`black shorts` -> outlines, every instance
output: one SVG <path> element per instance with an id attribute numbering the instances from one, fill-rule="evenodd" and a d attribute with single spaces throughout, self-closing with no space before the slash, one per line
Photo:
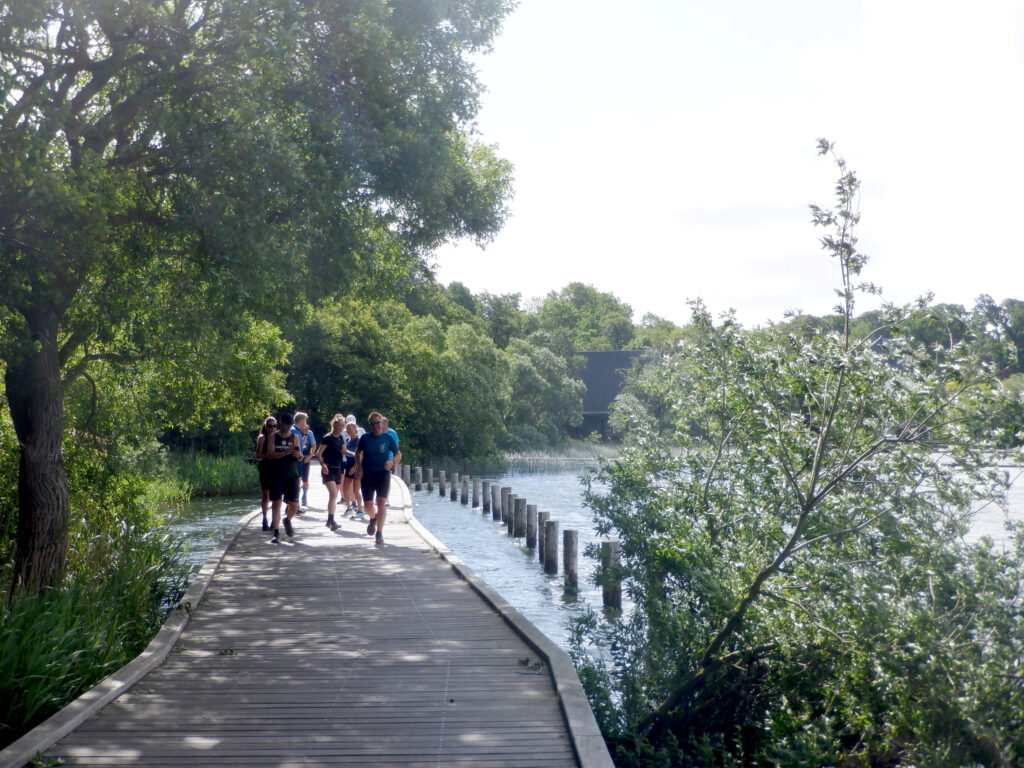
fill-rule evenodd
<path id="1" fill-rule="evenodd" d="M 270 491 L 273 487 L 273 475 L 272 466 L 269 460 L 259 460 L 258 466 L 259 480 L 261 491 Z"/>
<path id="2" fill-rule="evenodd" d="M 298 502 L 299 498 L 300 478 L 296 477 L 288 477 L 278 476 L 275 480 L 274 486 L 270 489 L 270 500 L 275 501 L 283 498 L 285 502 Z"/>
<path id="3" fill-rule="evenodd" d="M 344 477 L 355 479 L 355 464 L 354 462 L 345 466 L 344 471 Z"/>
<path id="4" fill-rule="evenodd" d="M 341 484 L 342 468 L 340 467 L 332 467 L 327 464 L 327 473 L 321 475 L 323 483 L 333 482 L 337 484 Z"/>
<path id="5" fill-rule="evenodd" d="M 361 479 L 361 486 L 362 496 L 364 501 L 372 501 L 376 493 L 377 499 L 386 499 L 389 492 L 391 476 L 391 472 L 387 470 L 372 472 L 364 472 Z"/>

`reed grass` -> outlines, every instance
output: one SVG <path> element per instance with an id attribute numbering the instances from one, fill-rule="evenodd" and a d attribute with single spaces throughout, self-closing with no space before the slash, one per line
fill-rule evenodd
<path id="1" fill-rule="evenodd" d="M 168 455 L 168 468 L 179 481 L 184 484 L 191 496 L 219 496 L 245 493 L 258 488 L 258 477 L 256 467 L 248 462 L 244 456 L 219 456 L 201 453 L 176 453 Z"/>
<path id="2" fill-rule="evenodd" d="M 473 475 L 499 474 L 511 469 L 557 472 L 596 465 L 601 458 L 611 458 L 617 454 L 619 448 L 616 444 L 569 440 L 558 446 L 534 451 L 506 451 L 500 455 L 469 459 L 459 459 L 448 457 L 424 458 L 419 465 L 449 472 L 467 473 Z"/>
<path id="3" fill-rule="evenodd" d="M 115 537 L 89 542 L 97 559 L 103 566 L 67 585 L 46 590 L 39 596 L 27 596 L 11 601 L 5 594 L 0 609 L 0 746 L 10 743 L 134 657 L 144 649 L 185 590 L 191 570 L 181 556 L 181 546 L 164 531 L 149 531 L 124 525 Z"/>
<path id="4" fill-rule="evenodd" d="M 609 443 L 598 443 L 587 441 L 570 440 L 558 447 L 537 451 L 518 451 L 505 453 L 504 458 L 510 468 L 537 471 L 560 471 L 569 469 L 584 468 L 595 465 L 602 459 L 611 458 L 617 454 L 619 449 L 618 445 Z"/>

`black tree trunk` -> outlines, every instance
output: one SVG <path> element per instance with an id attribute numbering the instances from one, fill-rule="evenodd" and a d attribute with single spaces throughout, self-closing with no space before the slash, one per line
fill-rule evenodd
<path id="1" fill-rule="evenodd" d="M 19 444 L 19 506 L 12 594 L 39 593 L 43 588 L 57 584 L 63 574 L 66 558 L 70 504 L 66 472 L 63 462 L 62 443 L 64 428 L 63 391 L 58 344 L 56 315 L 48 313 L 44 318 L 35 318 L 29 341 L 19 358 L 8 361 L 4 385 Z"/>

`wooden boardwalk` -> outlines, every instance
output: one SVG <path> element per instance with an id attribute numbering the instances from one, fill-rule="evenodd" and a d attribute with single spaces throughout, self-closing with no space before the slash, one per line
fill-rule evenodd
<path id="1" fill-rule="evenodd" d="M 48 749 L 44 756 L 75 766 L 147 765 L 480 767 L 612 765 L 589 712 L 581 710 L 579 685 L 566 660 L 534 640 L 536 631 L 478 582 L 448 553 L 439 558 L 436 541 L 416 523 L 387 523 L 384 545 L 376 547 L 363 522 L 340 518 L 342 529 L 333 533 L 324 526 L 326 497 L 314 479 L 310 497 L 315 506 L 296 519 L 294 541 L 274 546 L 260 529 L 260 515 L 253 516 L 230 543 L 174 646 L 161 663 Z M 396 508 L 396 519 L 409 513 Z"/>

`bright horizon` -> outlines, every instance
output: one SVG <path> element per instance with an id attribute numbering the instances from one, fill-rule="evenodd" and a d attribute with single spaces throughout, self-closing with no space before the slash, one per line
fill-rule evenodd
<path id="1" fill-rule="evenodd" d="M 1024 99 L 1024 1 L 992 0 L 970 5 L 876 0 L 841 5 L 789 0 L 781 6 L 744 0 L 726 4 L 642 0 L 626 5 L 605 0 L 523 0 L 508 18 L 492 52 L 477 61 L 485 88 L 478 136 L 515 165 L 515 194 L 505 228 L 483 251 L 469 240 L 441 247 L 431 258 L 441 283 L 462 282 L 475 293 L 521 293 L 523 306 L 576 280 L 628 302 L 637 320 L 649 312 L 684 325 L 690 317 L 687 300 L 701 298 L 716 316 L 732 307 L 746 326 L 781 320 L 788 310 L 827 315 L 835 304 L 838 270 L 817 242 L 824 231 L 810 226 L 809 203 L 831 208 L 837 167 L 816 152 L 817 138 L 828 138 L 861 181 L 859 248 L 871 258 L 861 277 L 882 287 L 884 300 L 903 304 L 932 291 L 936 301 L 972 306 L 978 295 L 1024 299 L 1024 268 L 1016 224 L 1024 208 Z M 878 305 L 866 297 L 857 304 L 858 313 Z"/>

